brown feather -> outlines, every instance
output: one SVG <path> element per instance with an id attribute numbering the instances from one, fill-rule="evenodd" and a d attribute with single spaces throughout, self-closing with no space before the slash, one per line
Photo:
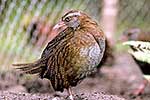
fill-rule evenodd
<path id="1" fill-rule="evenodd" d="M 103 57 L 105 49 L 105 37 L 103 32 L 98 26 L 98 24 L 85 14 L 81 12 L 77 11 L 70 11 L 62 17 L 62 22 L 64 22 L 67 27 L 56 36 L 53 40 L 48 43 L 42 54 L 40 59 L 37 61 L 33 63 L 27 64 L 17 64 L 18 66 L 22 66 L 21 68 L 17 68 L 26 73 L 32 74 L 36 74 L 38 73 L 41 77 L 42 78 L 46 78 L 50 80 L 54 90 L 58 91 L 62 91 L 71 87 L 71 86 L 75 86 L 83 79 L 90 74 L 95 71 L 95 69 L 101 61 Z M 70 16 L 69 20 L 71 21 L 66 20 L 66 16 L 70 15 L 68 16 Z"/>

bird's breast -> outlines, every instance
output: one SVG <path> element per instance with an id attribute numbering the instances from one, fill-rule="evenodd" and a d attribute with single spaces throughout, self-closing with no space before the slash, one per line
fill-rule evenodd
<path id="1" fill-rule="evenodd" d="M 72 48 L 75 48 L 75 55 L 78 55 L 74 57 L 73 57 L 71 61 L 74 64 L 75 68 L 80 69 L 82 69 L 83 72 L 90 71 L 97 67 L 97 64 L 98 66 L 103 56 L 104 51 L 103 44 L 104 41 L 102 40 L 98 40 L 103 42 L 102 43 L 100 46 L 97 41 L 97 39 L 96 41 L 94 37 L 91 33 L 90 35 L 90 32 L 86 32 L 83 34 L 78 35 L 80 34 L 78 34 L 73 38 L 71 44 L 72 42 L 71 46 L 72 44 Z M 72 51 L 71 53 L 73 53 Z"/>
<path id="2" fill-rule="evenodd" d="M 100 63 L 101 55 L 101 51 L 98 44 L 96 44 L 96 43 L 88 47 L 82 48 L 80 50 L 80 55 L 81 57 L 85 57 L 86 62 L 87 64 L 85 65 L 88 65 L 84 67 L 88 67 L 93 68 L 96 66 Z"/>

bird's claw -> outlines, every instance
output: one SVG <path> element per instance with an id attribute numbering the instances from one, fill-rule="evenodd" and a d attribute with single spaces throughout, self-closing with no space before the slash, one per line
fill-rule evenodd
<path id="1" fill-rule="evenodd" d="M 74 100 L 74 99 L 73 95 L 71 95 L 69 96 L 70 100 Z"/>

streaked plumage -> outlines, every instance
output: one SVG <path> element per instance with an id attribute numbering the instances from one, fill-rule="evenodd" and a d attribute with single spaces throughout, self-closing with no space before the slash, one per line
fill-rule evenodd
<path id="1" fill-rule="evenodd" d="M 39 74 L 41 78 L 48 78 L 51 82 L 54 89 L 54 90 L 58 91 L 62 91 L 65 89 L 69 90 L 71 86 L 75 86 L 83 79 L 88 75 L 94 71 L 101 61 L 101 58 L 102 60 L 105 49 L 105 38 L 104 34 L 95 21 L 94 21 L 84 13 L 79 11 L 76 11 L 72 10 L 65 14 L 62 18 L 62 20 L 53 28 L 66 27 L 63 31 L 58 34 L 52 41 L 50 41 L 44 50 L 42 54 L 40 59 L 33 63 L 27 64 L 13 64 L 16 66 L 24 66 L 17 69 L 19 69 L 25 73 L 34 74 Z M 63 23 L 63 25 L 60 24 Z"/>

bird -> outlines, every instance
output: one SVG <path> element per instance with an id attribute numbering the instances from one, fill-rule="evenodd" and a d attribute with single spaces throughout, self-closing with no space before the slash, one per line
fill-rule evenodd
<path id="1" fill-rule="evenodd" d="M 129 29 L 124 31 L 121 37 L 121 40 L 124 40 L 121 42 L 132 41 L 136 41 L 134 42 L 138 41 L 145 42 L 150 42 L 150 32 L 144 32 L 139 28 L 129 28 Z M 150 64 L 149 64 L 146 62 L 142 61 L 138 59 L 136 59 L 136 58 L 133 54 L 135 53 L 133 53 L 131 54 L 134 60 L 137 64 L 141 70 L 144 75 L 150 75 Z M 140 87 L 139 85 L 139 89 L 138 89 L 132 94 L 138 95 L 143 93 L 145 88 L 148 83 L 147 80 L 146 81 L 144 77 L 143 81 L 143 85 L 142 83 Z M 137 47 L 136 49 L 133 45 L 129 45 L 132 51 L 135 52 L 137 51 Z M 140 45 L 139 46 L 140 48 Z"/>
<path id="2" fill-rule="evenodd" d="M 30 74 L 35 74 L 39 75 L 40 78 L 45 78 L 49 79 L 51 83 L 54 90 L 63 92 L 65 88 L 66 89 L 71 100 L 75 100 L 72 91 L 72 87 L 76 86 L 77 85 L 85 78 L 89 75 L 94 72 L 96 72 L 96 68 L 100 63 L 104 55 L 106 42 L 105 35 L 100 26 L 89 16 L 85 13 L 81 11 L 75 10 L 70 10 L 62 16 L 61 20 L 55 25 L 53 29 L 56 30 L 60 28 L 64 30 L 58 33 L 58 35 L 51 40 L 43 51 L 40 58 L 36 61 L 32 63 L 22 64 L 12 64 L 23 73 Z"/>

